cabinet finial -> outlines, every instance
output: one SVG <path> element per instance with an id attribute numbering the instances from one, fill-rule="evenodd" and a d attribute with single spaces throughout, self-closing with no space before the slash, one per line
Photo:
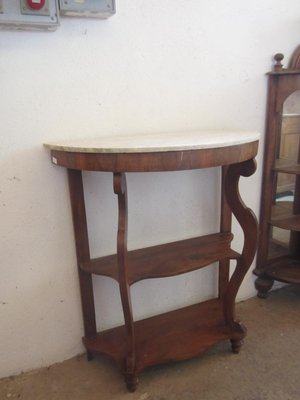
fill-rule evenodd
<path id="1" fill-rule="evenodd" d="M 275 60 L 274 71 L 279 71 L 283 69 L 283 65 L 281 61 L 284 59 L 284 55 L 281 53 L 277 53 L 276 55 L 275 53 L 274 60 Z"/>

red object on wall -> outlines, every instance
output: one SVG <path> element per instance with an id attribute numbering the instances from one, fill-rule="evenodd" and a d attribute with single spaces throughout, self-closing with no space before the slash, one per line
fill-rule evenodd
<path id="1" fill-rule="evenodd" d="M 27 0 L 28 6 L 33 9 L 38 10 L 39 10 L 44 7 L 45 3 L 46 0 Z"/>

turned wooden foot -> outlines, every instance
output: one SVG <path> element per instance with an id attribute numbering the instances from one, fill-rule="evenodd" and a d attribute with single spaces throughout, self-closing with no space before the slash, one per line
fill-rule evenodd
<path id="1" fill-rule="evenodd" d="M 241 347 L 243 343 L 244 342 L 240 339 L 231 339 L 230 342 L 231 340 L 231 345 L 232 351 L 233 353 L 238 354 L 240 351 Z"/>
<path id="2" fill-rule="evenodd" d="M 258 277 L 255 281 L 255 287 L 257 290 L 258 291 L 257 296 L 264 299 L 268 297 L 268 293 L 271 288 L 272 288 L 274 281 L 273 279 L 266 277 Z"/>
<path id="3" fill-rule="evenodd" d="M 138 382 L 138 376 L 136 374 L 132 373 L 129 373 L 125 375 L 125 380 L 127 388 L 130 392 L 135 392 L 136 388 L 137 390 Z"/>
<path id="4" fill-rule="evenodd" d="M 241 347 L 243 343 L 243 339 L 246 337 L 247 333 L 247 328 L 241 323 L 237 321 L 234 321 L 233 330 L 230 340 L 231 344 L 231 348 L 233 353 L 238 354 L 240 351 Z"/>
<path id="5" fill-rule="evenodd" d="M 92 361 L 94 357 L 92 352 L 87 351 L 86 355 L 87 359 L 87 361 Z"/>

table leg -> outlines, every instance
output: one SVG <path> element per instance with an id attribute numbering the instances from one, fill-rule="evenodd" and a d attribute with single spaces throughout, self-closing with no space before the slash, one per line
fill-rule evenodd
<path id="1" fill-rule="evenodd" d="M 127 234 L 128 218 L 127 195 L 126 177 L 124 173 L 114 173 L 113 186 L 114 184 L 114 191 L 118 196 L 118 205 L 119 213 L 118 224 L 117 247 L 118 268 L 119 278 L 119 287 L 125 322 L 126 336 L 126 349 L 125 372 L 125 378 L 128 390 L 135 391 L 138 383 L 136 371 L 136 358 L 135 345 L 134 324 L 132 310 L 130 290 L 128 275 L 127 248 Z"/>
<path id="2" fill-rule="evenodd" d="M 226 198 L 225 189 L 225 180 L 228 169 L 228 166 L 222 166 L 222 175 L 221 198 L 221 215 L 220 228 L 220 232 L 226 233 L 227 232 L 231 232 L 232 217 L 232 213 Z M 219 260 L 219 288 L 218 295 L 219 293 L 219 298 L 223 299 L 226 293 L 227 288 L 229 280 L 230 259 Z"/>
<path id="3" fill-rule="evenodd" d="M 80 267 L 80 263 L 90 260 L 89 244 L 85 206 L 83 184 L 81 171 L 68 169 L 68 174 L 69 188 L 71 204 L 76 251 L 81 297 L 83 317 L 85 337 L 90 338 L 97 336 L 95 315 L 95 311 L 92 281 L 92 274 L 83 271 Z M 92 358 L 92 354 L 88 352 L 87 356 L 89 360 Z"/>
<path id="4" fill-rule="evenodd" d="M 239 288 L 253 260 L 256 250 L 258 234 L 258 226 L 256 218 L 253 212 L 243 202 L 240 196 L 238 186 L 240 176 L 251 176 L 256 170 L 256 162 L 252 159 L 241 163 L 230 165 L 227 172 L 225 180 L 225 192 L 228 203 L 234 215 L 242 228 L 244 236 L 244 243 L 241 255 L 237 261 L 237 265 L 229 282 L 224 300 L 224 311 L 225 323 L 229 329 L 232 346 L 232 351 L 236 353 L 240 351 L 241 341 L 246 336 L 246 329 L 242 324 L 235 320 L 235 299 Z"/>

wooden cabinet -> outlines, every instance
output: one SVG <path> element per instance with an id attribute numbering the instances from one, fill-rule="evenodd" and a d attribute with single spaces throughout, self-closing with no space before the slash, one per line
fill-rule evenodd
<path id="1" fill-rule="evenodd" d="M 259 297 L 266 297 L 273 284 L 274 280 L 294 284 L 300 284 L 300 45 L 293 54 L 288 68 L 282 67 L 283 54 L 276 54 L 274 70 L 268 74 L 268 104 L 265 143 L 264 162 L 260 218 L 260 236 L 256 268 L 254 272 L 258 277 L 255 283 Z"/>
<path id="2" fill-rule="evenodd" d="M 90 360 L 95 352 L 104 354 L 112 358 L 124 375 L 128 389 L 134 391 L 137 385 L 138 374 L 148 366 L 190 358 L 200 354 L 218 342 L 226 339 L 231 341 L 232 352 L 238 353 L 243 339 L 246 335 L 246 329 L 235 317 L 235 298 L 242 281 L 252 262 L 256 250 L 257 236 L 257 225 L 255 215 L 241 201 L 238 190 L 239 176 L 250 176 L 256 169 L 254 160 L 258 145 L 258 134 L 245 132 L 197 132 L 190 134 L 185 132 L 177 134 L 100 138 L 90 143 L 86 141 L 60 144 L 48 144 L 54 164 L 67 168 L 75 238 L 85 335 L 83 339 Z M 222 167 L 222 195 L 220 201 L 221 213 L 220 230 L 212 234 L 131 251 L 127 251 L 127 198 L 126 175 L 131 172 L 172 171 L 216 167 Z M 135 321 L 131 305 L 131 285 L 143 279 L 168 277 L 206 267 L 215 262 L 219 262 L 219 293 L 217 297 L 207 301 L 139 321 Z M 118 200 L 119 217 L 116 250 L 115 254 L 94 259 L 90 256 L 82 177 L 82 170 L 91 171 L 112 171 L 113 188 Z M 118 282 L 125 323 L 121 326 L 100 332 L 96 330 L 95 309 L 92 281 L 92 274 L 107 276 Z M 244 233 L 244 244 L 242 252 L 238 253 L 231 248 L 231 212 L 235 215 Z M 229 260 L 236 260 L 235 272 L 229 277 Z"/>
<path id="3" fill-rule="evenodd" d="M 299 114 L 291 114 L 283 110 L 281 134 L 280 141 L 279 156 L 276 161 L 276 165 L 280 170 L 280 167 L 289 166 L 290 164 L 297 163 L 298 159 L 299 142 L 300 134 L 300 97 L 299 99 Z M 296 175 L 289 173 L 279 173 L 277 179 L 277 184 L 276 193 L 277 197 L 287 195 L 293 195 L 295 189 Z"/>

